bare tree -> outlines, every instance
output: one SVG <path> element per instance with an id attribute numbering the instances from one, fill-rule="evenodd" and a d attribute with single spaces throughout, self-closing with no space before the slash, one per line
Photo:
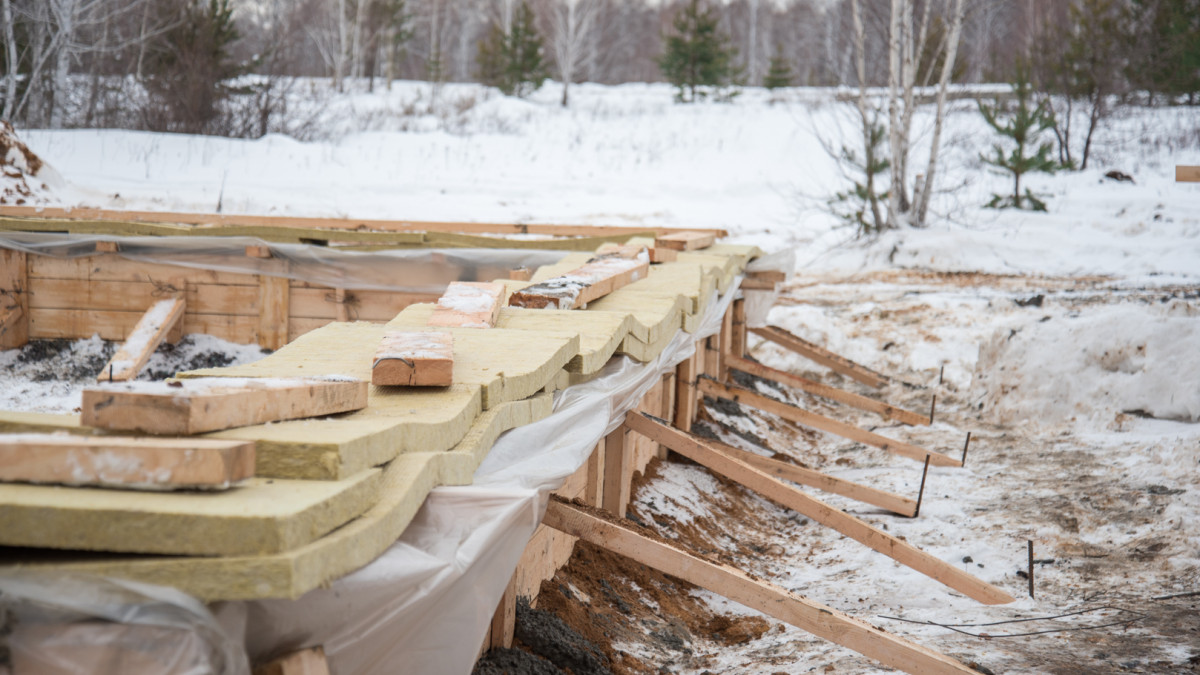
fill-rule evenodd
<path id="1" fill-rule="evenodd" d="M 3 12 L 4 32 L 6 47 L 7 70 L 5 78 L 5 100 L 3 112 L 0 116 L 5 120 L 12 120 L 16 102 L 16 90 L 19 73 L 19 68 L 15 38 L 14 21 L 11 0 L 3 0 L 2 8 Z"/>
<path id="2" fill-rule="evenodd" d="M 948 36 L 945 42 L 946 51 L 938 84 L 936 111 L 933 135 L 931 141 L 929 159 L 921 189 L 914 196 L 917 202 L 915 224 L 923 225 L 926 221 L 929 204 L 937 171 L 937 165 L 941 136 L 944 124 L 946 95 L 956 59 L 964 18 L 964 0 L 954 0 L 954 7 Z"/>
<path id="3" fill-rule="evenodd" d="M 585 46 L 594 28 L 598 5 L 597 0 L 555 0 L 552 9 L 552 29 L 551 34 L 557 65 L 563 84 L 561 105 L 567 107 L 569 100 L 569 87 L 574 81 L 582 60 L 588 55 Z"/>

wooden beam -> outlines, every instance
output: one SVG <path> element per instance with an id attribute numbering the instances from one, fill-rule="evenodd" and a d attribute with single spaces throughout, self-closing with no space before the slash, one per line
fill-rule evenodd
<path id="1" fill-rule="evenodd" d="M 253 669 L 253 675 L 330 675 L 330 670 L 322 647 L 314 647 L 293 652 L 270 661 Z"/>
<path id="2" fill-rule="evenodd" d="M 711 232 L 693 231 L 677 231 L 666 234 L 660 234 L 655 240 L 655 248 L 661 248 L 672 249 L 678 251 L 688 251 L 706 248 L 713 245 L 716 237 Z"/>
<path id="3" fill-rule="evenodd" d="M 491 622 L 486 648 L 491 649 L 495 648 L 500 649 L 512 647 L 515 630 L 515 618 L 517 597 L 516 578 L 515 574 L 510 580 L 498 604 Z"/>
<path id="4" fill-rule="evenodd" d="M 750 328 L 751 332 L 786 348 L 804 357 L 814 361 L 830 369 L 875 388 L 881 387 L 888 381 L 885 377 L 847 359 L 803 339 L 781 328 L 773 326 L 758 328 Z"/>
<path id="5" fill-rule="evenodd" d="M 745 280 L 773 284 L 777 284 L 786 281 L 787 275 L 785 272 L 777 270 L 765 270 L 756 272 L 750 271 L 745 273 Z"/>
<path id="6" fill-rule="evenodd" d="M 502 307 L 506 288 L 504 284 L 492 282 L 451 282 L 438 300 L 433 312 L 427 321 L 427 325 L 433 327 L 455 327 L 488 328 L 494 327 Z"/>
<path id="7" fill-rule="evenodd" d="M 384 386 L 450 386 L 453 382 L 453 335 L 448 332 L 422 331 L 393 331 L 385 333 L 376 353 L 372 369 L 372 384 Z"/>
<path id="8" fill-rule="evenodd" d="M 629 430 L 624 425 L 605 436 L 604 445 L 604 455 L 603 508 L 619 517 L 624 518 L 629 501 L 632 475 L 632 448 L 627 438 Z"/>
<path id="9" fill-rule="evenodd" d="M 676 370 L 676 392 L 675 409 L 673 422 L 676 427 L 686 431 L 690 430 L 696 415 L 698 401 L 696 388 L 697 376 L 697 359 L 699 354 L 695 353 L 679 364 Z"/>
<path id="10" fill-rule="evenodd" d="M 732 400 L 779 416 L 794 422 L 865 444 L 899 455 L 922 461 L 929 455 L 932 465 L 961 467 L 961 461 L 943 454 L 879 435 L 839 421 L 763 396 L 742 388 L 729 386 L 707 378 L 701 378 L 698 383 L 699 390 L 706 395 Z"/>
<path id="11" fill-rule="evenodd" d="M 538 234 L 556 236 L 596 236 L 623 235 L 631 237 L 648 232 L 667 233 L 674 231 L 666 228 L 581 225 L 420 221 L 412 220 L 385 220 L 195 213 L 111 210 L 75 207 L 67 208 L 0 206 L 0 217 L 34 218 L 95 221 L 188 224 L 214 228 L 231 227 L 256 227 L 342 230 L 388 232 L 452 232 L 490 234 Z M 728 236 L 724 229 L 696 229 L 692 231 L 710 233 L 718 237 Z"/>
<path id="12" fill-rule="evenodd" d="M 1176 165 L 1176 182 L 1200 182 L 1200 166 L 1184 166 Z"/>
<path id="13" fill-rule="evenodd" d="M 733 357 L 744 357 L 746 353 L 747 323 L 745 305 L 745 300 L 741 298 L 734 300 L 732 307 L 733 314 L 732 319 L 732 333 L 729 354 Z"/>
<path id="14" fill-rule="evenodd" d="M 542 522 L 546 525 L 723 596 L 905 672 L 935 675 L 950 674 L 975 674 L 972 670 L 954 659 L 879 629 L 834 609 L 750 576 L 735 568 L 706 558 L 659 538 L 641 534 L 630 525 L 606 520 L 602 515 L 574 504 L 552 498 Z"/>
<path id="15" fill-rule="evenodd" d="M 82 436 L 51 434 L 0 434 L 0 481 L 42 483 L 155 490 L 196 488 L 224 489 L 255 474 L 255 450 L 253 442 L 207 439 L 170 439 Z"/>
<path id="16" fill-rule="evenodd" d="M 830 506 L 746 463 L 716 450 L 705 440 L 642 415 L 627 415 L 625 424 L 634 431 L 666 445 L 680 454 L 765 496 L 814 520 L 984 604 L 1003 604 L 1015 600 L 1011 595 L 905 542 L 884 532 L 853 516 Z"/>
<path id="17" fill-rule="evenodd" d="M 29 302 L 29 284 L 26 253 L 6 248 L 0 248 L 0 349 L 9 349 L 21 347 L 28 342 L 30 317 Z"/>
<path id="18" fill-rule="evenodd" d="M 364 381 L 345 377 L 315 378 L 216 378 L 191 379 L 175 382 L 136 382 L 83 390 L 81 421 L 83 425 L 105 429 L 165 435 L 188 435 L 283 420 L 316 417 L 366 408 L 368 384 Z"/>
<path id="19" fill-rule="evenodd" d="M 527 287 L 513 293 L 508 301 L 510 306 L 533 308 L 571 309 L 579 308 L 610 293 L 615 290 L 647 276 L 649 267 L 649 257 L 644 253 L 635 258 L 625 258 L 618 255 L 604 255 L 593 258 L 582 266 L 563 275 Z"/>
<path id="20" fill-rule="evenodd" d="M 284 277 L 259 275 L 258 319 L 257 340 L 260 345 L 268 349 L 275 350 L 282 348 L 288 343 L 289 299 L 289 280 Z"/>
<path id="21" fill-rule="evenodd" d="M 98 253 L 117 253 L 119 250 L 119 246 L 118 242 L 112 241 L 98 241 L 95 245 L 95 251 Z"/>
<path id="22" fill-rule="evenodd" d="M 777 283 L 772 281 L 747 277 L 741 282 L 740 287 L 742 290 L 761 291 L 777 291 Z"/>
<path id="23" fill-rule="evenodd" d="M 98 376 L 98 381 L 126 381 L 134 379 L 161 343 L 181 324 L 185 309 L 185 302 L 182 296 L 159 301 L 149 308 L 137 323 L 122 345 L 115 353 Z"/>
<path id="24" fill-rule="evenodd" d="M 510 280 L 521 281 L 529 281 L 532 276 L 532 270 L 527 267 L 520 267 L 516 268 L 513 268 L 508 271 L 508 277 Z"/>
<path id="25" fill-rule="evenodd" d="M 928 417 L 863 396 L 849 392 L 785 372 L 745 358 L 733 356 L 728 358 L 729 367 L 752 375 L 800 389 L 808 393 L 842 403 L 863 410 L 876 413 L 887 419 L 894 419 L 910 425 L 929 425 L 930 421 Z"/>
<path id="26" fill-rule="evenodd" d="M 714 440 L 705 440 L 710 446 L 767 474 L 879 507 L 900 515 L 912 517 L 916 514 L 917 501 L 892 493 L 849 481 L 787 462 L 766 457 Z"/>

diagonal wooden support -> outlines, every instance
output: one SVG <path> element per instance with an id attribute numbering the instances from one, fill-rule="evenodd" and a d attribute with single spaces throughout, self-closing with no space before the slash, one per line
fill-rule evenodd
<path id="1" fill-rule="evenodd" d="M 915 517 L 918 506 L 917 501 L 892 493 L 842 479 L 786 462 L 766 457 L 714 440 L 705 440 L 713 448 L 735 459 L 746 463 L 767 474 L 879 507 L 904 516 Z"/>
<path id="2" fill-rule="evenodd" d="M 667 541 L 642 534 L 628 525 L 607 520 L 602 513 L 553 497 L 542 522 L 546 525 L 723 596 L 888 665 L 909 673 L 934 674 L 968 674 L 976 671 L 947 656 L 886 632 L 834 609 L 750 576 L 734 567 L 710 560 Z"/>
<path id="3" fill-rule="evenodd" d="M 158 301 L 142 316 L 127 338 L 98 376 L 98 381 L 127 381 L 136 377 L 150 357 L 184 315 L 185 303 L 182 297 Z"/>
<path id="4" fill-rule="evenodd" d="M 781 328 L 774 326 L 750 328 L 753 333 L 778 344 L 800 355 L 839 373 L 875 388 L 881 387 L 888 381 L 885 377 L 863 366 L 803 339 Z"/>
<path id="5" fill-rule="evenodd" d="M 700 377 L 698 383 L 698 388 L 703 394 L 735 401 L 779 416 L 797 423 L 830 433 L 896 454 L 922 461 L 929 455 L 932 465 L 961 467 L 961 461 L 943 454 L 882 436 L 836 420 L 763 396 L 742 388 L 728 386 L 710 378 Z"/>
<path id="6" fill-rule="evenodd" d="M 903 541 L 884 532 L 853 516 L 828 505 L 744 462 L 724 454 L 699 437 L 673 428 L 644 414 L 628 414 L 624 423 L 632 430 L 666 446 L 684 456 L 755 491 L 891 558 L 984 604 L 1003 604 L 1015 600 L 1011 595 Z"/>
<path id="7" fill-rule="evenodd" d="M 726 360 L 728 367 L 756 376 L 800 389 L 811 394 L 839 402 L 863 410 L 876 413 L 887 419 L 893 419 L 911 425 L 930 425 L 930 419 L 920 414 L 903 409 L 863 396 L 849 392 L 785 372 L 748 359 L 730 355 Z"/>

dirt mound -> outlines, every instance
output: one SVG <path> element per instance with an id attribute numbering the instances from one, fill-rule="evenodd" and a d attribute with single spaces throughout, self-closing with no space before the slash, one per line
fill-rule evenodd
<path id="1" fill-rule="evenodd" d="M 9 122 L 0 120 L 0 205 L 19 205 L 44 203 L 48 201 L 49 183 L 58 182 L 57 174 L 19 139 L 13 127 Z"/>
<path id="2" fill-rule="evenodd" d="M 530 607 L 528 598 L 518 598 L 516 611 L 515 638 L 532 652 L 552 663 L 577 675 L 612 675 L 607 665 L 609 659 L 591 642 L 552 613 Z"/>
<path id="3" fill-rule="evenodd" d="M 477 663 L 472 675 L 563 675 L 563 671 L 558 668 L 548 661 L 524 650 L 512 648 L 506 649 L 502 648 L 489 650 Z"/>

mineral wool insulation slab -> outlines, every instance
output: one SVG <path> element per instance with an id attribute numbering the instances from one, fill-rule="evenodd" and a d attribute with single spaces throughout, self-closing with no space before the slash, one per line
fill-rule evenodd
<path id="1" fill-rule="evenodd" d="M 370 387 L 367 408 L 353 413 L 318 419 L 287 421 L 216 432 L 210 437 L 256 441 L 259 476 L 320 479 L 340 479 L 390 460 L 404 452 L 445 450 L 459 441 L 482 409 L 531 396 L 544 388 L 579 351 L 578 335 L 540 335 L 492 328 L 455 333 L 455 385 L 445 388 Z M 306 334 L 261 361 L 234 367 L 191 371 L 179 377 L 223 376 L 234 377 L 271 377 L 303 375 L 345 375 L 369 379 L 374 352 L 388 327 L 380 323 L 333 323 Z"/>
<path id="2" fill-rule="evenodd" d="M 209 557 L 124 556 L 14 548 L 0 549 L 0 575 L 7 569 L 34 568 L 104 575 L 175 587 L 204 601 L 274 598 L 294 598 L 353 571 L 375 559 L 399 538 L 433 486 L 469 484 L 475 469 L 502 431 L 542 419 L 551 413 L 552 396 L 541 394 L 530 399 L 506 403 L 483 413 L 455 448 L 445 452 L 423 452 L 401 455 L 381 470 L 379 498 L 363 515 L 313 542 L 283 553 L 253 556 Z"/>
<path id="3" fill-rule="evenodd" d="M 382 470 L 371 469 L 341 481 L 308 481 L 253 478 L 236 487 L 221 492 L 144 492 L 108 489 L 0 483 L 0 545 L 122 552 L 188 555 L 255 555 L 285 551 L 309 543 L 366 511 L 378 499 Z"/>
<path id="4" fill-rule="evenodd" d="M 633 328 L 635 322 L 632 316 L 624 312 L 610 312 L 502 307 L 495 327 L 511 331 L 523 331 L 541 335 L 578 336 L 580 341 L 578 353 L 566 364 L 568 372 L 588 374 L 596 372 L 606 364 L 624 338 Z M 408 306 L 393 320 L 387 324 L 389 330 L 403 329 L 421 330 L 435 309 L 433 304 L 421 303 Z M 464 335 L 470 339 L 472 329 L 454 329 L 456 337 Z"/>

